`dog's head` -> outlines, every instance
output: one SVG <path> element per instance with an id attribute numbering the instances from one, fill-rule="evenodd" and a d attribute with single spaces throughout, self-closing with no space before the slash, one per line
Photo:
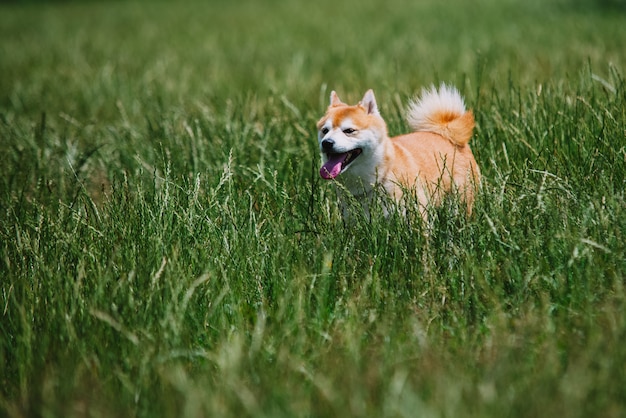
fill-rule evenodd
<path id="1" fill-rule="evenodd" d="M 382 142 L 387 136 L 387 131 L 385 123 L 379 113 L 373 91 L 368 89 L 361 101 L 356 105 L 347 105 L 341 101 L 335 91 L 331 91 L 330 104 L 325 115 L 320 119 L 317 125 L 318 131 L 318 140 L 323 160 L 323 164 L 320 170 L 321 177 L 325 179 L 332 179 L 349 170 L 355 176 L 370 175 L 376 168 L 378 161 L 382 156 L 381 150 Z"/>

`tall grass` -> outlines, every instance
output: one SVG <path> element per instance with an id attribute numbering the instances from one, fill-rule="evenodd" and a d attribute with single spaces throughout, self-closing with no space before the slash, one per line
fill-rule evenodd
<path id="1" fill-rule="evenodd" d="M 625 410 L 626 328 L 624 281 L 626 270 L 626 94 L 621 5 L 617 2 L 410 2 L 393 0 L 382 5 L 372 2 L 162 2 L 16 3 L 0 5 L 0 151 L 3 156 L 0 201 L 0 411 L 7 416 L 557 416 L 622 416 Z M 320 179 L 314 127 L 326 106 L 330 89 L 337 89 L 347 101 L 357 101 L 367 87 L 374 89 L 392 135 L 405 132 L 403 109 L 408 98 L 422 86 L 442 81 L 458 85 L 476 114 L 477 128 L 471 144 L 485 178 L 472 217 L 465 217 L 454 200 L 432 212 L 428 234 L 408 201 L 408 217 L 396 213 L 341 220 L 332 184 Z"/>

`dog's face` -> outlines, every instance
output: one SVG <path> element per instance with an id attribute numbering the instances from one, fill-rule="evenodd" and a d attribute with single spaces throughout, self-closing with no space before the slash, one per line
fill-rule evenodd
<path id="1" fill-rule="evenodd" d="M 379 113 L 373 92 L 369 90 L 357 105 L 351 106 L 342 102 L 334 91 L 331 93 L 329 106 L 326 113 L 317 124 L 318 132 L 318 140 L 323 160 L 323 164 L 320 170 L 321 177 L 325 179 L 333 179 L 342 174 L 348 172 L 347 176 L 362 177 L 371 176 L 375 171 L 382 156 L 382 143 L 387 136 L 386 126 Z"/>

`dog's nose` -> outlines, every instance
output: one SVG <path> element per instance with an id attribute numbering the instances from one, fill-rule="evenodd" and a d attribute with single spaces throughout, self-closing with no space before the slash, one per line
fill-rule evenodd
<path id="1" fill-rule="evenodd" d="M 325 150 L 331 150 L 333 147 L 335 142 L 333 141 L 335 140 L 328 138 L 330 139 L 324 139 L 322 142 L 322 149 Z"/>

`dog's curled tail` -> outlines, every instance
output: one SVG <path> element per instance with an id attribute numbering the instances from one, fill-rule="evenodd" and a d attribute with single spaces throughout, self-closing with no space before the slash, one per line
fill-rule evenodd
<path id="1" fill-rule="evenodd" d="M 473 113 L 466 110 L 463 99 L 456 88 L 442 84 L 438 90 L 433 86 L 429 89 L 423 89 L 420 97 L 410 102 L 407 114 L 407 119 L 410 126 L 414 131 L 426 131 L 435 133 L 440 135 L 459 147 L 465 146 L 470 140 L 475 125 Z"/>

